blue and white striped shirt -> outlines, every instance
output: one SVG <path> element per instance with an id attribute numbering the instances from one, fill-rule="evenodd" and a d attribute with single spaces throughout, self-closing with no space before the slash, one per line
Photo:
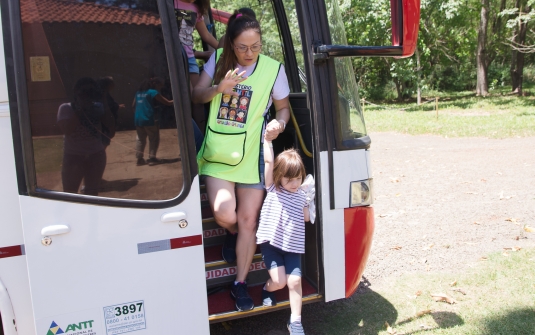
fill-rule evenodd
<path id="1" fill-rule="evenodd" d="M 273 184 L 267 190 L 267 195 L 264 201 L 261 211 L 258 230 L 256 234 L 257 240 L 257 244 L 268 242 L 272 245 L 284 251 L 303 254 L 305 251 L 304 247 L 305 237 L 305 226 L 303 210 L 306 204 L 306 194 L 300 188 L 296 193 L 285 190 L 282 186 L 278 191 Z"/>

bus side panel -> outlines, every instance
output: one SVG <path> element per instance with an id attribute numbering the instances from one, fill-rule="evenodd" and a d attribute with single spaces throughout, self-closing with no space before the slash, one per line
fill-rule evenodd
<path id="1" fill-rule="evenodd" d="M 321 188 L 322 196 L 322 220 L 323 252 L 323 257 L 325 284 L 325 301 L 330 301 L 338 299 L 345 298 L 345 253 L 344 242 L 345 238 L 344 217 L 344 210 L 340 209 L 330 210 L 330 188 L 328 176 L 329 175 L 328 152 L 320 152 L 321 175 L 325 176 L 322 180 Z"/>
<path id="2" fill-rule="evenodd" d="M 350 183 L 356 181 L 366 180 L 371 177 L 368 168 L 369 155 L 367 150 L 359 150 L 337 151 L 333 152 L 334 178 L 335 202 L 335 208 L 346 208 L 350 207 Z"/>
<path id="3" fill-rule="evenodd" d="M 1 159 L 0 167 L 0 212 L 2 216 L 0 220 L 0 279 L 8 290 L 15 313 L 19 335 L 34 335 L 34 326 L 26 259 L 24 255 L 23 236 L 16 176 L 12 138 L 11 125 L 7 103 L 2 103 L 0 107 L 0 155 Z M 3 78 L 0 78 L 0 82 L 5 82 L 5 72 Z M 0 97 L 4 97 L 4 93 L 0 93 Z"/>

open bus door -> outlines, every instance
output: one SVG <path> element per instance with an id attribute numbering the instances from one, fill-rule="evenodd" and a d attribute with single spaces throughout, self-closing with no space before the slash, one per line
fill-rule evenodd
<path id="1" fill-rule="evenodd" d="M 168 334 L 180 324 L 180 334 L 208 334 L 206 291 L 197 170 L 186 68 L 180 45 L 172 1 L 128 1 L 136 10 L 121 8 L 122 1 L 108 1 L 97 4 L 91 1 L 26 0 L 3 0 L 1 4 L 6 51 L 6 63 L 9 88 L 9 105 L 12 125 L 14 145 L 17 162 L 18 190 L 35 330 L 19 324 L 22 334 L 59 334 L 74 331 L 86 334 L 119 334 L 132 331 L 142 334 Z M 81 110 L 63 105 L 73 101 L 73 89 L 79 79 L 85 77 L 96 78 L 113 77 L 113 89 L 109 93 L 119 106 L 115 109 L 116 131 L 110 143 L 99 143 L 93 133 L 100 132 L 103 138 L 112 137 L 114 130 L 101 128 L 90 119 L 103 111 L 102 104 L 84 108 L 78 123 L 65 141 L 58 120 L 68 120 Z M 143 135 L 134 124 L 133 100 L 142 82 L 156 77 L 162 78 L 161 95 L 174 100 L 174 106 L 159 105 L 156 109 L 157 123 Z M 105 166 L 100 185 L 96 191 L 90 179 L 98 178 L 101 167 Z M 156 152 L 159 161 L 147 161 L 149 149 Z M 148 136 L 145 153 L 136 139 Z M 88 179 L 79 184 L 81 170 Z M 67 185 L 78 185 L 66 192 Z"/>

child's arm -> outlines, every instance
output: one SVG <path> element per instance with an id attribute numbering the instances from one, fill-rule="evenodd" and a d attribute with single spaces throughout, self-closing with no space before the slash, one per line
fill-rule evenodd
<path id="1" fill-rule="evenodd" d="M 271 141 L 267 141 L 264 137 L 264 142 L 263 146 L 264 150 L 264 156 L 265 168 L 264 172 L 265 176 L 265 183 L 266 189 L 270 187 L 273 183 L 273 175 L 274 155 L 272 143 Z"/>
<path id="2" fill-rule="evenodd" d="M 195 27 L 199 34 L 202 40 L 208 44 L 216 50 L 218 46 L 218 42 L 208 30 L 204 21 L 200 21 L 196 23 Z"/>
<path id="3" fill-rule="evenodd" d="M 173 100 L 169 100 L 164 97 L 160 94 L 157 94 L 155 97 L 156 100 L 161 103 L 165 105 L 169 106 L 173 105 Z"/>
<path id="4" fill-rule="evenodd" d="M 303 209 L 304 218 L 305 222 L 309 222 L 310 220 L 310 214 L 308 204 L 306 208 L 305 206 Z"/>

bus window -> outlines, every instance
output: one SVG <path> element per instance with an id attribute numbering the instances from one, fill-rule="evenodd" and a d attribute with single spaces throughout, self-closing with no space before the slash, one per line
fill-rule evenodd
<path id="1" fill-rule="evenodd" d="M 37 189 L 132 200 L 166 200 L 178 197 L 183 187 L 183 170 L 179 145 L 184 136 L 177 132 L 175 113 L 172 103 L 173 98 L 169 81 L 169 73 L 160 19 L 156 1 L 134 0 L 109 0 L 97 2 L 89 0 L 66 1 L 61 0 L 20 0 L 29 112 L 33 144 Z"/>
<path id="2" fill-rule="evenodd" d="M 360 104 L 356 81 L 350 58 L 346 57 L 334 58 L 337 82 L 338 95 L 339 99 L 338 104 L 338 120 L 342 143 L 346 143 L 354 139 L 366 136 L 366 130 Z M 336 45 L 347 45 L 346 33 L 339 8 L 337 0 L 325 0 L 331 36 L 331 44 Z"/>
<path id="3" fill-rule="evenodd" d="M 289 28 L 291 32 L 291 36 L 298 68 L 301 85 L 301 91 L 306 93 L 307 85 L 305 71 L 304 60 L 304 56 L 302 48 L 301 33 L 300 33 L 295 4 L 294 0 L 284 0 L 283 3 Z"/>

